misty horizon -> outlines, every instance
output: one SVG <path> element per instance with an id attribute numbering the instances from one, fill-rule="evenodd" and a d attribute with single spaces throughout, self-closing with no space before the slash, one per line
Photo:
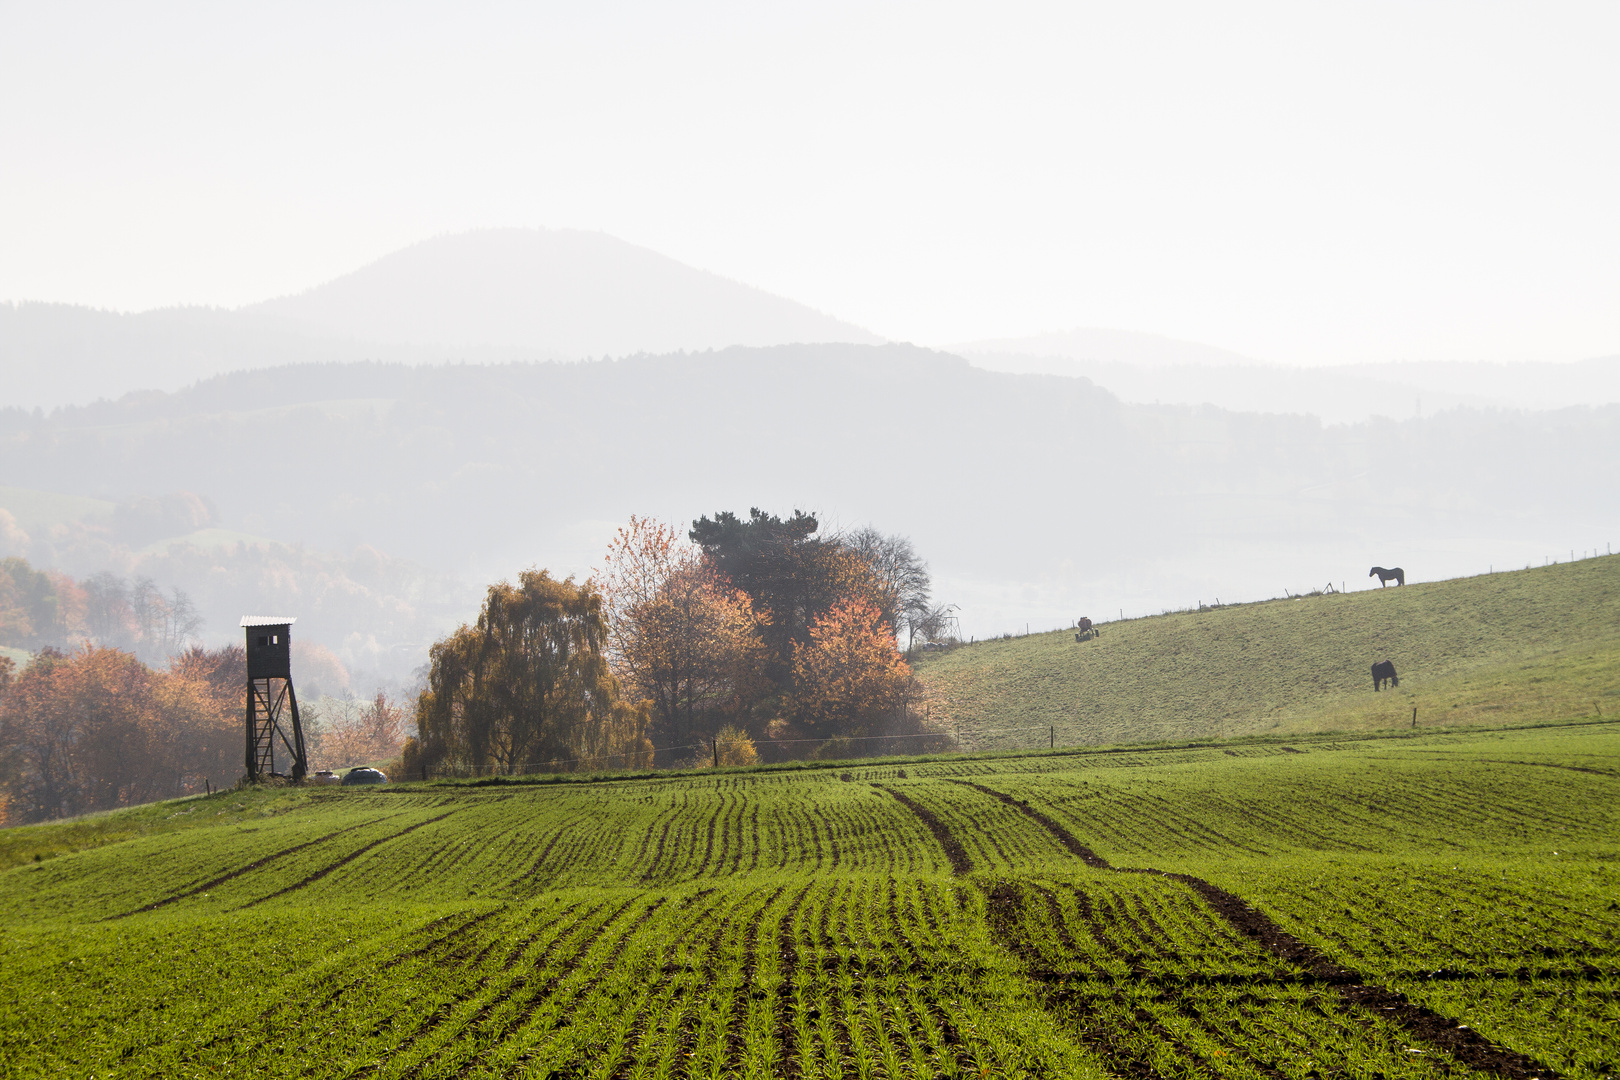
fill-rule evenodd
<path id="1" fill-rule="evenodd" d="M 755 506 L 910 536 L 971 636 L 1355 582 L 1358 564 L 1403 563 L 1417 581 L 1595 549 L 1620 534 L 1610 460 L 1620 457 L 1619 154 L 1612 139 L 1620 76 L 1606 56 L 1620 19 L 1608 5 L 1527 10 L 1058 5 L 742 9 L 700 2 L 673 11 L 611 4 L 571 14 L 509 5 L 371 13 L 296 5 L 273 12 L 93 5 L 90 13 L 19 7 L 0 36 L 0 90 L 19 106 L 0 118 L 0 511 L 4 552 L 63 573 L 142 575 L 195 596 L 216 636 L 242 612 L 303 598 L 302 627 L 360 670 L 407 671 L 489 582 L 534 564 L 581 574 L 630 513 L 676 522 Z M 241 446 L 273 435 L 285 452 L 254 499 Z"/>

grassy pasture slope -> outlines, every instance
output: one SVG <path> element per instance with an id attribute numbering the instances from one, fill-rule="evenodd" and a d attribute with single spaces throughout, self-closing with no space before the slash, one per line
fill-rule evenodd
<path id="1" fill-rule="evenodd" d="M 1253 734 L 1405 727 L 1417 705 L 1420 725 L 1516 724 L 1551 719 L 1620 714 L 1620 555 L 1478 577 L 1182 613 L 1103 624 L 1100 637 L 1076 644 L 1072 630 L 986 642 L 920 658 L 916 670 L 936 705 L 963 732 L 965 745 L 979 749 L 1045 745 L 1047 726 L 1055 726 L 1058 746 Z M 1394 661 L 1402 681 L 1398 691 L 1373 694 L 1369 667 L 1382 658 Z"/>
<path id="2" fill-rule="evenodd" d="M 7 831 L 0 882 L 0 1076 L 131 1076 L 1130 1076 L 1357 1078 L 1614 1077 L 1620 1057 L 1620 723 L 1604 721 L 1524 730 L 1296 739 L 1292 742 L 870 764 L 818 770 L 741 770 L 589 783 L 232 792 L 138 809 L 119 827 L 82 822 Z"/>

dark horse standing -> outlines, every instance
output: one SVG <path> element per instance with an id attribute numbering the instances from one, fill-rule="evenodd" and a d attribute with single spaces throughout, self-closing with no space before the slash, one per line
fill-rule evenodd
<path id="1" fill-rule="evenodd" d="M 1387 586 L 1388 581 L 1395 580 L 1398 586 L 1404 585 L 1404 571 L 1400 567 L 1388 569 L 1374 565 L 1369 572 L 1369 577 L 1376 576 L 1380 579 L 1381 587 Z"/>
<path id="2" fill-rule="evenodd" d="M 1079 631 L 1075 636 L 1077 642 L 1082 640 L 1087 633 L 1100 637 L 1100 632 L 1089 617 L 1082 617 L 1076 625 Z"/>
<path id="3" fill-rule="evenodd" d="M 1375 692 L 1379 691 L 1383 682 L 1387 680 L 1393 689 L 1399 685 L 1396 669 L 1391 661 L 1385 660 L 1372 665 L 1371 672 L 1375 682 Z"/>

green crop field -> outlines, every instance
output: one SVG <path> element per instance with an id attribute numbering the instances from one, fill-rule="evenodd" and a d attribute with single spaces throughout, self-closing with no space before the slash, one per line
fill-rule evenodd
<path id="1" fill-rule="evenodd" d="M 1156 746 L 543 783 L 474 783 L 232 791 L 0 835 L 0 1076 L 1126 1077 L 1613 1078 L 1620 1065 L 1620 724 L 1605 720 L 1485 731 L 1340 734 L 1195 747 Z"/>
<path id="2" fill-rule="evenodd" d="M 984 642 L 921 657 L 916 665 L 936 719 L 943 718 L 968 749 L 1031 747 L 1055 739 L 1057 746 L 1407 727 L 1416 708 L 1418 725 L 1479 726 L 1620 715 L 1620 557 L 1608 556 L 1546 567 L 1453 580 L 1223 607 L 1103 624 L 1098 637 L 1076 642 L 1073 630 Z M 1397 691 L 1372 692 L 1371 664 L 1391 659 L 1401 676 Z"/>

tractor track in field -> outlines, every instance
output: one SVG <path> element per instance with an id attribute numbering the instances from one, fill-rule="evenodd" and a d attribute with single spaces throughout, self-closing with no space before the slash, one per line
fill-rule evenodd
<path id="1" fill-rule="evenodd" d="M 1191 888 L 1237 931 L 1287 963 L 1306 969 L 1311 982 L 1328 985 L 1339 995 L 1342 1010 L 1350 1012 L 1357 1008 L 1375 1015 L 1381 1014 L 1413 1037 L 1440 1048 L 1468 1066 L 1512 1080 L 1560 1080 L 1560 1074 L 1528 1056 L 1500 1046 L 1454 1020 L 1408 1000 L 1404 994 L 1371 983 L 1359 973 L 1334 962 L 1231 893 L 1195 876 L 1146 868 L 1117 868 L 1076 839 L 1067 829 L 1026 802 L 971 781 L 953 780 L 1015 807 L 1047 829 L 1061 844 L 1091 867 L 1114 872 L 1152 874 L 1175 880 Z"/>
<path id="2" fill-rule="evenodd" d="M 192 888 L 130 911 L 110 916 L 101 921 L 114 921 L 157 909 L 204 892 L 262 867 L 273 861 L 328 841 L 349 832 L 375 824 L 396 815 L 387 815 L 383 817 L 335 831 L 324 836 L 289 847 L 265 856 L 247 865 L 221 875 Z"/>
<path id="3" fill-rule="evenodd" d="M 370 842 L 350 854 L 282 889 L 239 906 L 232 911 L 241 911 L 278 898 L 314 883 L 380 845 L 408 834 L 418 829 L 445 819 L 456 811 L 451 810 Z"/>
<path id="4" fill-rule="evenodd" d="M 1611 779 L 1620 779 L 1620 775 L 1614 772 L 1578 766 L 1541 762 L 1510 761 L 1491 759 L 1475 759 L 1481 762 L 1486 763 L 1537 767 L 1558 769 L 1605 777 Z"/>
<path id="5" fill-rule="evenodd" d="M 874 783 L 872 786 L 891 795 L 915 814 L 931 832 L 944 850 L 954 874 L 964 876 L 972 871 L 972 862 L 963 844 L 933 812 L 899 791 L 882 784 Z"/>

